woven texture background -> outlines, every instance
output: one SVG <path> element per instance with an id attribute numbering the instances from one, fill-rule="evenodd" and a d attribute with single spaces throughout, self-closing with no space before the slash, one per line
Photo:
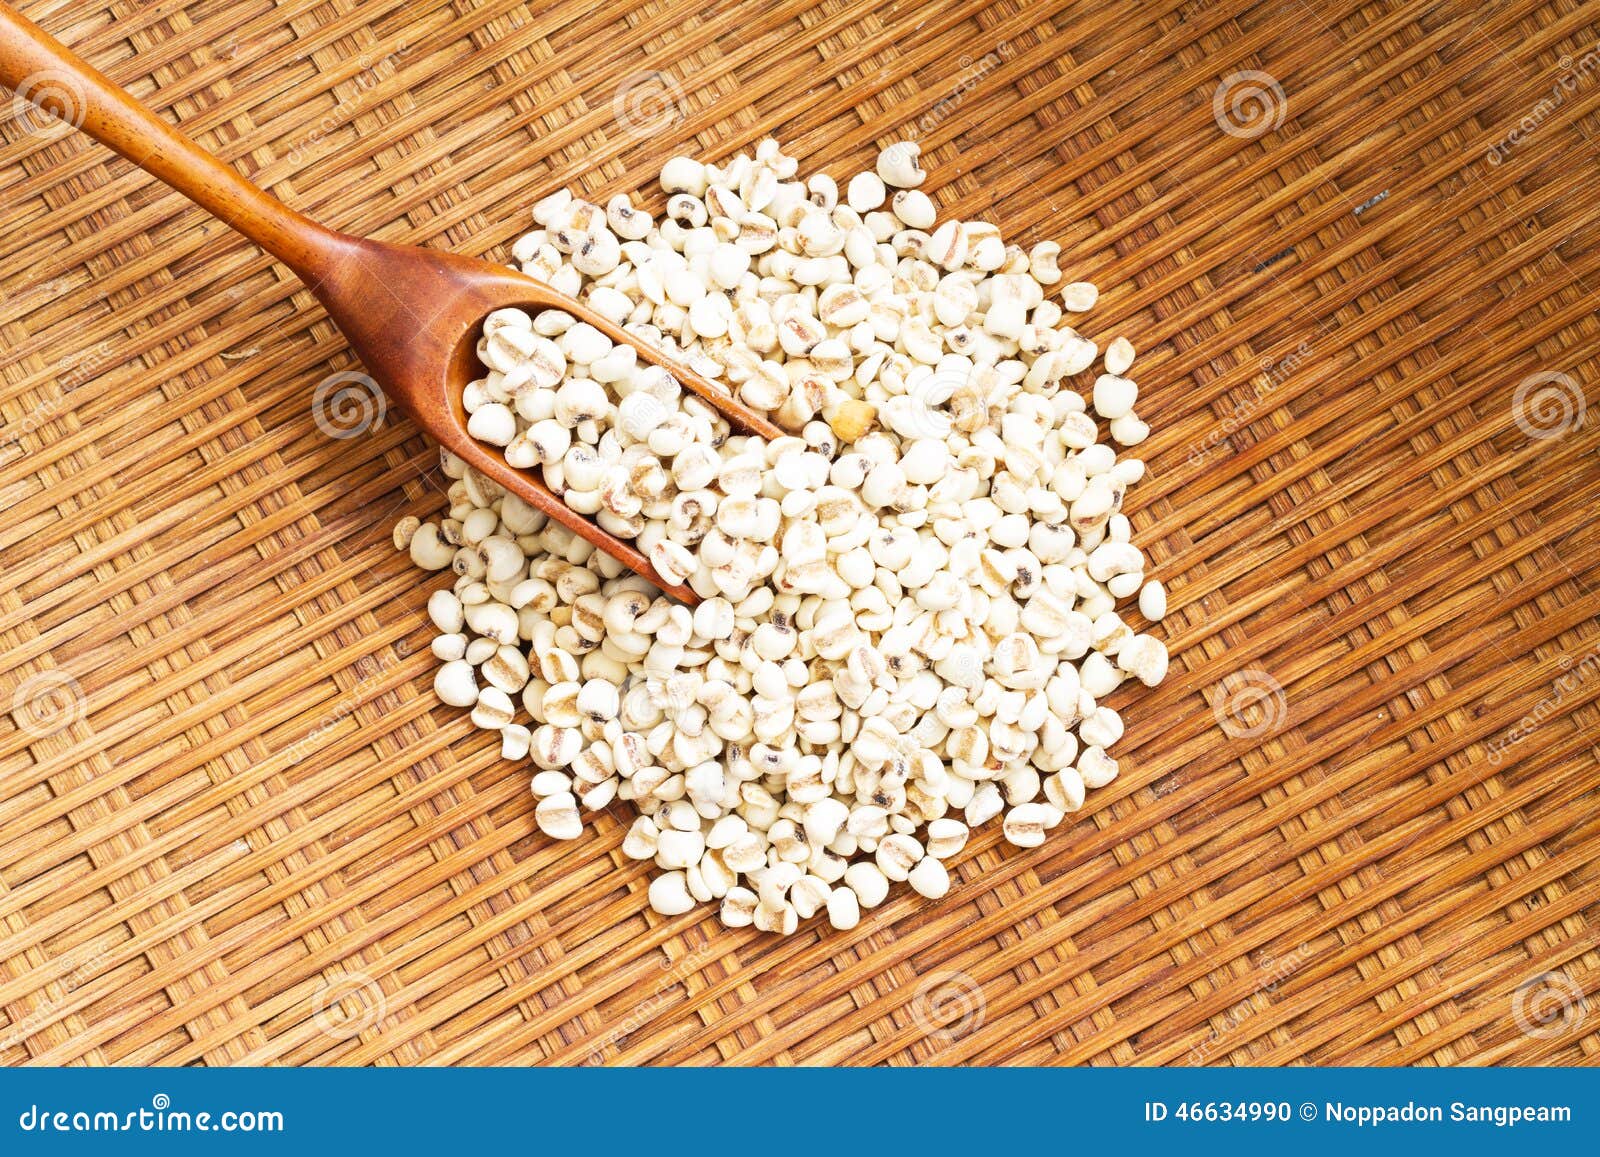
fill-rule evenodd
<path id="1" fill-rule="evenodd" d="M 313 386 L 355 362 L 306 290 L 248 244 L 89 140 L 0 111 L 0 1053 L 4 1063 L 1594 1063 L 1600 1055 L 1600 534 L 1600 319 L 1600 15 L 1577 0 L 1437 3 L 1118 1 L 522 4 L 507 0 L 34 0 L 29 15 L 287 202 L 343 229 L 505 258 L 536 197 L 567 182 L 595 197 L 647 185 L 674 151 L 718 159 L 775 132 L 810 170 L 848 177 L 892 139 L 918 136 L 941 210 L 994 220 L 1016 241 L 1060 240 L 1069 277 L 1102 286 L 1089 337 L 1134 339 L 1152 473 L 1132 494 L 1134 525 L 1171 592 L 1172 675 L 1156 693 L 1126 694 L 1122 777 L 1033 852 L 976 837 L 942 903 L 896 896 L 847 935 L 810 925 L 788 940 L 722 929 L 707 909 L 667 921 L 646 910 L 644 869 L 620 855 L 621 823 L 558 846 L 534 828 L 527 772 L 431 694 L 425 578 L 388 541 L 399 514 L 438 515 L 443 496 L 432 447 L 396 414 L 362 437 L 332 440 L 312 420 Z"/>

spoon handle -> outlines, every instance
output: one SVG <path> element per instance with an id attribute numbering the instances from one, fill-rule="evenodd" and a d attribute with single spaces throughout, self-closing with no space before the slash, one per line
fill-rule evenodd
<path id="1" fill-rule="evenodd" d="M 0 0 L 0 82 L 40 109 L 91 136 L 216 216 L 289 266 L 306 282 L 313 283 L 327 270 L 327 262 L 343 249 L 343 236 L 314 223 L 255 186 L 140 103 L 64 45 Z"/>

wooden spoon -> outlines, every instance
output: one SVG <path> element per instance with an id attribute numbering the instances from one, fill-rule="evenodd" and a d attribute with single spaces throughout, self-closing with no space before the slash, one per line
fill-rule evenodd
<path id="1" fill-rule="evenodd" d="M 573 511 L 531 472 L 508 465 L 498 450 L 468 435 L 462 394 L 467 383 L 485 372 L 475 356 L 480 323 L 493 310 L 504 307 L 563 310 L 635 350 L 643 360 L 663 367 L 744 433 L 777 439 L 783 432 L 709 382 L 575 300 L 509 268 L 440 251 L 349 236 L 317 224 L 263 192 L 136 101 L 97 70 L 9 6 L 0 1 L 0 83 L 33 100 L 41 109 L 77 127 L 230 225 L 291 268 L 316 296 L 385 394 L 447 450 L 667 592 L 692 606 L 701 600 L 687 585 L 666 582 L 636 548 Z"/>

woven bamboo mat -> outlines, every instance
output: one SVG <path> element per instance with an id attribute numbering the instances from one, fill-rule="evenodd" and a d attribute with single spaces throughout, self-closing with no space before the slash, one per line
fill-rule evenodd
<path id="1" fill-rule="evenodd" d="M 847 935 L 809 927 L 787 941 L 647 912 L 643 869 L 620 855 L 621 824 L 558 847 L 534 828 L 526 773 L 430 694 L 424 580 L 388 542 L 395 517 L 442 507 L 432 448 L 394 414 L 365 436 L 334 441 L 312 421 L 312 386 L 354 362 L 308 293 L 246 243 L 89 141 L 0 114 L 0 1026 L 6 1063 L 1593 1063 L 1600 1054 L 1600 539 L 1593 526 L 1599 494 L 1600 16 L 1577 0 L 1393 4 L 1181 1 L 532 4 L 501 0 L 35 0 L 28 13 L 287 202 L 348 230 L 503 257 L 538 195 L 572 181 L 594 196 L 645 185 L 675 150 L 719 158 L 775 132 L 813 169 L 848 176 L 893 138 L 919 137 L 941 208 L 993 220 L 1022 242 L 1059 239 L 1070 275 L 1102 286 L 1091 337 L 1132 336 L 1152 438 L 1133 522 L 1172 592 L 1173 675 L 1156 693 L 1127 698 L 1122 779 L 1031 853 L 978 837 L 938 905 L 896 898 Z"/>

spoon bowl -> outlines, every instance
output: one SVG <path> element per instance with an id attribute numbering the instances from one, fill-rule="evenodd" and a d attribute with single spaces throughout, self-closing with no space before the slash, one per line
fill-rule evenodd
<path id="1" fill-rule="evenodd" d="M 470 436 L 463 401 L 466 385 L 486 372 L 476 355 L 477 339 L 482 320 L 495 310 L 514 307 L 535 314 L 545 309 L 559 309 L 603 332 L 612 342 L 632 346 L 641 360 L 666 368 L 686 390 L 708 401 L 738 432 L 770 439 L 784 435 L 780 428 L 734 401 L 719 387 L 588 307 L 515 270 L 451 253 L 335 234 L 337 241 L 323 244 L 332 256 L 310 287 L 386 395 L 452 454 L 681 601 L 697 605 L 700 597 L 685 584 L 665 581 L 638 549 L 567 506 L 533 471 L 511 466 L 497 448 Z"/>

